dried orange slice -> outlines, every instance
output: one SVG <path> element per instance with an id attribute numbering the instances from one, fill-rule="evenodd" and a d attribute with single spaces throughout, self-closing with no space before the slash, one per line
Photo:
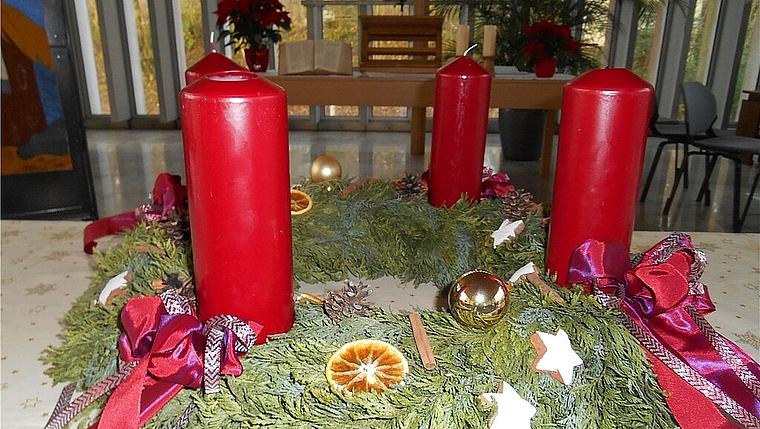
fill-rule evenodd
<path id="1" fill-rule="evenodd" d="M 403 377 L 408 371 L 408 363 L 406 359 L 397 348 L 383 341 L 366 339 L 352 342 L 345 344 L 331 356 L 326 365 L 326 377 L 331 386 L 348 390 L 352 392 L 357 391 L 369 392 L 374 391 L 380 393 L 395 385 L 402 384 Z"/>
<path id="2" fill-rule="evenodd" d="M 311 210 L 313 206 L 313 201 L 309 195 L 299 190 L 291 189 L 290 192 L 290 201 L 291 215 L 296 216 L 304 214 Z"/>

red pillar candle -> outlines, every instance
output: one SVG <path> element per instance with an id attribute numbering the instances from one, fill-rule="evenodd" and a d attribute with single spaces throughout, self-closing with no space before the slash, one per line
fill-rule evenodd
<path id="1" fill-rule="evenodd" d="M 558 284 L 565 285 L 571 256 L 575 249 L 588 239 L 621 241 L 629 249 L 633 231 L 639 184 L 642 172 L 650 113 L 654 93 L 651 85 L 626 69 L 601 69 L 587 72 L 567 84 L 564 88 L 551 213 L 546 265 L 551 274 L 556 274 Z"/>
<path id="2" fill-rule="evenodd" d="M 488 112 L 490 100 L 491 74 L 481 66 L 467 56 L 462 56 L 436 71 L 436 82 L 431 153 L 431 160 L 429 170 L 429 204 L 436 206 L 453 206 L 465 193 L 470 201 L 479 200 L 488 121 Z"/>
<path id="3" fill-rule="evenodd" d="M 245 70 L 244 68 L 225 56 L 216 52 L 211 52 L 195 64 L 187 69 L 185 70 L 185 77 L 186 85 L 189 85 L 209 73 L 216 72 L 239 70 Z"/>
<path id="4" fill-rule="evenodd" d="M 254 73 L 245 71 L 210 73 L 181 91 L 182 127 L 187 178 L 193 257 L 199 316 L 202 321 L 219 314 L 228 314 L 263 324 L 263 330 L 257 342 L 262 342 L 267 335 L 289 331 L 294 321 L 293 282 L 287 106 L 286 94 L 283 89 Z"/>

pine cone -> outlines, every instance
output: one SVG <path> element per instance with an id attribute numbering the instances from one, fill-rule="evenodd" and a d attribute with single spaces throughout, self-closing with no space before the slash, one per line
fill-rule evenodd
<path id="1" fill-rule="evenodd" d="M 186 278 L 178 273 L 170 273 L 164 280 L 154 279 L 152 285 L 153 289 L 159 294 L 171 288 L 176 290 L 177 293 L 187 298 L 192 302 L 195 302 L 195 286 L 192 278 Z"/>
<path id="2" fill-rule="evenodd" d="M 402 198 L 413 200 L 421 198 L 427 190 L 427 187 L 423 184 L 419 175 L 406 173 L 405 177 L 399 179 L 394 182 L 394 185 Z"/>
<path id="3" fill-rule="evenodd" d="M 164 216 L 156 221 L 156 225 L 163 233 L 165 237 L 172 240 L 178 246 L 183 246 L 188 244 L 190 239 L 190 232 L 189 219 L 186 211 L 180 212 L 176 209 L 173 209 Z"/>
<path id="4" fill-rule="evenodd" d="M 502 205 L 502 213 L 505 218 L 511 220 L 511 221 L 524 220 L 531 214 L 536 213 L 538 205 L 533 200 L 532 194 L 522 189 L 512 189 L 509 193 L 503 200 Z"/>
<path id="5" fill-rule="evenodd" d="M 357 285 L 346 279 L 346 286 L 340 291 L 331 290 L 327 292 L 324 302 L 324 308 L 326 313 L 333 321 L 337 322 L 347 317 L 358 316 L 363 316 L 368 317 L 371 315 L 372 303 L 365 300 L 372 292 L 368 285 L 365 285 L 360 281 Z"/>

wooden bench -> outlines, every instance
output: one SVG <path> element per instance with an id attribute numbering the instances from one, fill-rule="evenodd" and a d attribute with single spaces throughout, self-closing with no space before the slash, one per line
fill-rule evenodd
<path id="1" fill-rule="evenodd" d="M 415 73 L 434 73 L 442 64 L 442 26 L 444 18 L 440 16 L 400 16 L 364 15 L 359 17 L 360 47 L 359 70 L 364 71 Z"/>

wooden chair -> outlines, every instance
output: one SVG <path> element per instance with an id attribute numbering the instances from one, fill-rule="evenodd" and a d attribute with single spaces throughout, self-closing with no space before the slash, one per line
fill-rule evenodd
<path id="1" fill-rule="evenodd" d="M 442 64 L 442 32 L 443 16 L 397 16 L 365 15 L 359 17 L 361 39 L 360 48 L 359 71 L 415 73 L 434 73 Z"/>

